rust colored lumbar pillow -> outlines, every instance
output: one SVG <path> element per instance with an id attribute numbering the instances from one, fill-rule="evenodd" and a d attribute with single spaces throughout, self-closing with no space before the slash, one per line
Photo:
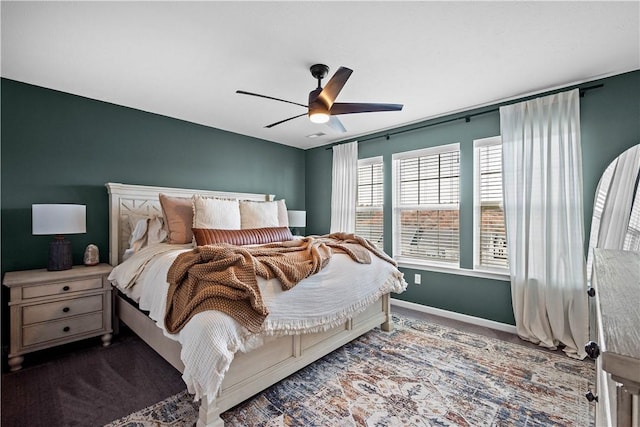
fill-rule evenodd
<path id="1" fill-rule="evenodd" d="M 245 229 L 236 230 L 214 229 L 192 228 L 198 246 L 225 243 L 236 245 L 263 244 L 291 240 L 293 237 L 288 227 L 267 227 L 263 228 Z"/>

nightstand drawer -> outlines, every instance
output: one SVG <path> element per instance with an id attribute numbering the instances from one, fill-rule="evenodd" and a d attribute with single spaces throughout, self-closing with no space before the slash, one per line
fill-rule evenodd
<path id="1" fill-rule="evenodd" d="M 26 286 L 22 288 L 22 298 L 26 299 L 52 295 L 63 294 L 79 291 L 95 289 L 99 289 L 103 286 L 101 277 L 89 278 L 91 279 L 69 281 L 65 281 L 57 283 L 33 286 Z"/>
<path id="2" fill-rule="evenodd" d="M 22 309 L 22 317 L 23 325 L 29 325 L 35 323 L 64 318 L 103 310 L 103 294 L 96 295 L 42 304 L 27 306 Z"/>
<path id="3" fill-rule="evenodd" d="M 43 324 L 27 326 L 23 327 L 23 346 L 28 346 L 62 338 L 67 338 L 92 331 L 103 330 L 103 312 L 98 312 L 90 314 Z"/>

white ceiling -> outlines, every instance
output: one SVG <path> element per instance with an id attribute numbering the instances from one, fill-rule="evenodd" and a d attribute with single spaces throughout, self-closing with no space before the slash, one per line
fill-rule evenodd
<path id="1" fill-rule="evenodd" d="M 1 72 L 3 77 L 210 126 L 300 148 L 309 148 L 557 87 L 640 69 L 640 2 L 527 2 L 355 2 L 1 2 L 2 33 Z M 308 93 L 317 86 L 308 69 L 314 63 L 328 64 L 331 76 L 341 65 L 355 70 L 336 101 L 341 102 L 380 102 L 405 104 L 403 111 L 355 114 L 339 116 L 348 132 L 342 135 L 302 117 L 267 130 L 265 125 L 305 112 L 303 107 L 234 93 L 240 89 L 306 104 Z M 314 140 L 305 136 L 320 132 L 327 134 Z"/>

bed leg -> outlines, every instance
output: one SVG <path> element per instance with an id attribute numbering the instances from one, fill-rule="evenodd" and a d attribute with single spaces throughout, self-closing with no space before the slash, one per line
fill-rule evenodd
<path id="1" fill-rule="evenodd" d="M 385 332 L 389 332 L 393 331 L 393 323 L 390 317 L 391 316 L 388 316 L 386 321 L 380 325 L 381 330 Z"/>
<path id="2" fill-rule="evenodd" d="M 111 306 L 112 307 L 111 312 L 112 323 L 113 335 L 117 336 L 120 332 L 120 320 L 118 314 L 119 306 L 118 308 L 117 288 L 113 287 L 111 293 L 112 297 Z"/>
<path id="3" fill-rule="evenodd" d="M 220 416 L 220 412 L 215 401 L 209 405 L 207 402 L 207 397 L 203 396 L 201 399 L 201 404 L 199 410 L 199 417 L 197 422 L 196 427 L 224 427 L 224 422 Z"/>
<path id="4" fill-rule="evenodd" d="M 386 319 L 380 326 L 381 330 L 387 332 L 391 332 L 393 329 L 393 323 L 391 313 L 390 302 L 390 298 L 389 294 L 385 294 L 382 298 L 383 310 L 386 315 Z"/>

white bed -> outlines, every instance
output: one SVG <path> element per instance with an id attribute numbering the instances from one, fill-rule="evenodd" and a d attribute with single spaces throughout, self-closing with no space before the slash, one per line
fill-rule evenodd
<path id="1" fill-rule="evenodd" d="M 193 356 L 193 341 L 199 341 L 194 336 L 202 335 L 212 322 L 226 322 L 231 336 L 242 335 L 242 327 L 223 313 L 209 311 L 196 315 L 178 335 L 165 333 L 161 320 L 164 307 L 161 294 L 148 293 L 140 299 L 140 308 L 151 311 L 148 317 L 118 291 L 115 298 L 116 316 L 183 374 L 187 386 L 201 401 L 198 426 L 222 426 L 221 413 L 250 397 L 377 326 L 386 331 L 391 330 L 389 290 L 402 291 L 407 286 L 398 270 L 394 268 L 382 287 L 357 303 L 350 304 L 338 326 L 335 318 L 332 325 L 316 325 L 313 333 L 301 333 L 289 324 L 283 326 L 277 320 L 277 313 L 285 311 L 274 296 L 297 292 L 312 292 L 314 276 L 307 279 L 308 287 L 298 286 L 285 294 L 272 285 L 274 280 L 261 282 L 264 301 L 270 301 L 270 314 L 264 322 L 273 326 L 268 333 L 243 337 L 241 346 L 235 346 L 233 350 L 251 350 L 247 352 L 237 351 L 228 367 L 194 366 L 202 363 L 200 354 Z M 130 234 L 130 217 L 162 215 L 158 195 L 162 193 L 170 196 L 187 197 L 194 195 L 261 201 L 274 200 L 272 195 L 194 190 L 108 183 L 110 214 L 110 263 L 115 266 L 122 263 L 122 255 L 128 246 Z M 139 275 L 141 282 L 156 283 L 166 290 L 166 260 L 163 268 L 159 261 L 157 270 Z M 153 256 L 154 261 L 162 257 L 174 259 L 177 251 L 189 249 L 179 247 Z M 209 377 L 212 371 L 221 371 L 221 385 Z M 334 256 L 329 264 L 349 262 Z M 165 283 L 159 279 L 165 273 Z M 359 276 L 366 277 L 363 269 Z M 319 313 L 323 306 L 316 306 Z M 334 300 L 326 306 L 338 303 Z M 151 253 L 157 249 L 148 248 Z"/>

